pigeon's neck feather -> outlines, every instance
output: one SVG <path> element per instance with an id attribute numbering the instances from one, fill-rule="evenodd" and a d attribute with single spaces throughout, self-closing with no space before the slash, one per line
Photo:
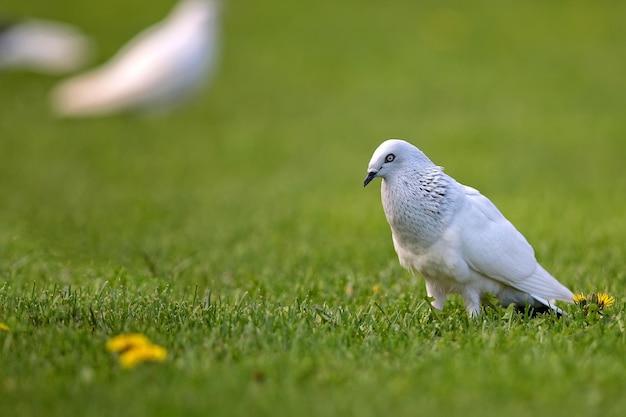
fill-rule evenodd
<path id="1" fill-rule="evenodd" d="M 383 207 L 395 239 L 401 244 L 408 245 L 418 250 L 427 248 L 439 238 L 450 223 L 459 203 L 459 186 L 453 179 L 446 175 L 440 167 L 434 165 L 421 169 L 407 169 L 401 170 L 383 179 L 381 189 Z"/>

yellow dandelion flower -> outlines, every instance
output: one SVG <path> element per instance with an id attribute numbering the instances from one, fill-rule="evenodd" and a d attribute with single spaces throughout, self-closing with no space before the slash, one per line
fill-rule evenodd
<path id="1" fill-rule="evenodd" d="M 141 334 L 135 333 L 129 334 L 122 334 L 112 338 L 106 344 L 106 349 L 111 352 L 125 352 L 136 348 L 153 345 L 152 344 L 149 339 L 145 336 Z"/>
<path id="2" fill-rule="evenodd" d="M 106 345 L 107 350 L 115 353 L 119 353 L 119 360 L 122 367 L 126 369 L 134 368 L 138 364 L 142 362 L 161 362 L 165 360 L 167 356 L 167 350 L 160 346 L 154 344 L 144 335 L 136 333 L 119 335 L 109 340 Z"/>
<path id="3" fill-rule="evenodd" d="M 347 284 L 344 288 L 344 292 L 346 296 L 351 297 L 353 296 L 353 292 L 354 293 L 352 284 Z"/>
<path id="4" fill-rule="evenodd" d="M 573 301 L 580 306 L 587 315 L 593 313 L 598 314 L 602 317 L 602 312 L 601 312 L 604 308 L 612 306 L 615 302 L 615 297 L 609 295 L 605 293 L 595 293 L 591 292 L 585 296 L 585 295 L 581 293 L 573 296 Z"/>
<path id="5" fill-rule="evenodd" d="M 597 303 L 600 309 L 601 308 L 608 307 L 612 306 L 615 302 L 615 297 L 609 295 L 605 293 L 598 293 L 597 296 Z"/>
<path id="6" fill-rule="evenodd" d="M 121 354 L 119 360 L 122 367 L 126 369 L 131 369 L 140 363 L 145 362 L 163 362 L 167 357 L 167 350 L 161 346 L 149 344 L 149 345 L 139 346 L 126 351 Z"/>
<path id="7" fill-rule="evenodd" d="M 376 284 L 372 286 L 372 291 L 374 294 L 378 294 L 379 293 L 381 288 L 379 284 Z"/>
<path id="8" fill-rule="evenodd" d="M 0 330 L 8 332 L 10 331 L 10 328 L 4 323 L 0 322 Z"/>

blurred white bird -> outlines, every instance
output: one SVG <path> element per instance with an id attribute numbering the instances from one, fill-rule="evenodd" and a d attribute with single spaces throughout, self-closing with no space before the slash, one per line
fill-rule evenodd
<path id="1" fill-rule="evenodd" d="M 209 76 L 213 70 L 216 52 L 218 46 L 219 4 L 212 0 L 181 0 L 165 20 L 143 31 L 120 50 L 111 60 L 100 67 L 64 81 L 52 91 L 51 99 L 54 110 L 60 115 L 69 117 L 102 115 L 129 110 L 160 111 L 172 108 L 194 93 Z"/>
<path id="2" fill-rule="evenodd" d="M 11 23 L 0 23 L 0 69 L 23 69 L 52 74 L 59 74 L 74 71 L 86 64 L 90 57 L 91 44 L 87 37 L 76 28 L 65 23 L 34 19 L 28 19 L 19 22 Z"/>
<path id="3" fill-rule="evenodd" d="M 369 163 L 364 187 L 376 177 L 382 177 L 381 195 L 384 211 L 392 232 L 394 246 L 403 267 L 424 276 L 428 295 L 433 298 L 432 306 L 441 310 L 448 295 L 454 292 L 462 296 L 468 314 L 472 316 L 480 314 L 480 307 L 487 293 L 491 293 L 504 305 L 514 304 L 522 309 L 526 304 L 538 310 L 552 309 L 561 312 L 554 304 L 555 299 L 572 303 L 573 293 L 554 278 L 539 265 L 530 244 L 500 212 L 491 201 L 472 188 L 460 184 L 447 175 L 416 147 L 402 140 L 387 140 L 376 149 Z"/>

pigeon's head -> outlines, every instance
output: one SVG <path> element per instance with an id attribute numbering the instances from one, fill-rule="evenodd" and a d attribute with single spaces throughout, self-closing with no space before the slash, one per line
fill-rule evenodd
<path id="1" fill-rule="evenodd" d="M 365 187 L 376 177 L 386 178 L 407 169 L 418 170 L 422 167 L 433 165 L 426 155 L 416 147 L 406 141 L 397 139 L 392 139 L 382 142 L 374 152 L 367 169 L 367 176 L 364 182 Z"/>
<path id="2" fill-rule="evenodd" d="M 184 26 L 197 25 L 195 26 L 208 25 L 216 25 L 220 14 L 221 4 L 220 0 L 181 0 L 172 13 L 173 17 L 179 20 Z"/>

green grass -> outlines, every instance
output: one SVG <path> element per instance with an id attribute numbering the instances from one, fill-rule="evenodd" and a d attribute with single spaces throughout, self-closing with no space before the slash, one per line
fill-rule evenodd
<path id="1" fill-rule="evenodd" d="M 161 118 L 118 116 L 89 120 L 56 120 L 44 99 L 57 78 L 20 72 L 0 73 L 0 320 L 12 329 L 0 334 L 0 415 L 5 416 L 206 416 L 538 415 L 623 415 L 626 411 L 626 334 L 624 250 L 626 246 L 625 95 L 626 4 L 618 2 L 447 2 L 441 5 L 419 5 L 414 2 L 334 1 L 298 2 L 276 0 L 263 2 L 228 2 L 224 18 L 224 46 L 219 73 L 209 89 L 179 111 Z M 459 299 L 452 298 L 440 314 L 429 310 L 421 277 L 412 278 L 397 262 L 375 184 L 362 190 L 366 166 L 375 147 L 389 136 L 413 141 L 455 178 L 486 193 L 531 242 L 541 263 L 575 292 L 609 292 L 618 300 L 602 317 L 586 316 L 575 306 L 566 306 L 568 316 L 529 318 L 506 309 L 488 310 L 480 319 L 468 320 Z M 75 22 L 96 39 L 100 61 L 111 55 L 122 42 L 167 12 L 170 1 L 115 0 L 99 7 L 78 0 L 25 2 L 7 0 L 3 8 L 14 13 Z M 104 346 L 108 339 L 122 332 L 141 332 L 169 350 L 167 362 L 123 370 Z"/>

